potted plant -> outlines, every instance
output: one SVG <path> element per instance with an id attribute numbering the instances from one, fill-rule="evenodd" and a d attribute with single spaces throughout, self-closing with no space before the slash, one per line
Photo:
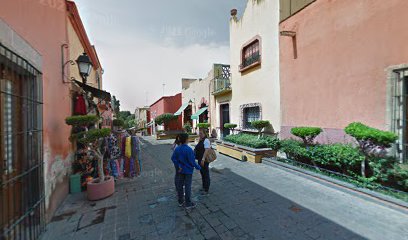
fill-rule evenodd
<path id="1" fill-rule="evenodd" d="M 73 133 L 71 136 L 71 140 L 74 140 L 84 145 L 88 155 L 92 156 L 97 160 L 98 164 L 98 178 L 90 181 L 87 185 L 87 195 L 89 200 L 99 200 L 108 197 L 114 193 L 114 181 L 113 177 L 109 176 L 105 176 L 103 166 L 103 159 L 106 150 L 103 146 L 104 138 L 108 137 L 111 133 L 111 130 L 109 128 L 99 129 L 94 129 L 88 130 L 88 126 L 93 125 L 99 121 L 99 117 L 95 115 L 87 115 L 83 116 L 75 116 L 66 118 L 66 123 L 74 127 L 81 127 L 85 130 L 77 133 Z"/>

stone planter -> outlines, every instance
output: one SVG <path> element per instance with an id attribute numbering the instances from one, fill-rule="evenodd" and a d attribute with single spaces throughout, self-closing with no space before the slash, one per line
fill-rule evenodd
<path id="1" fill-rule="evenodd" d="M 114 179 L 112 176 L 109 176 L 105 177 L 106 180 L 102 182 L 99 182 L 99 179 L 95 179 L 87 183 L 87 196 L 88 200 L 93 201 L 101 200 L 110 196 L 114 193 L 115 189 L 115 184 Z"/>
<path id="2" fill-rule="evenodd" d="M 267 148 L 257 149 L 244 146 L 231 143 L 227 142 L 223 142 L 217 141 L 217 151 L 220 153 L 242 161 L 246 161 L 254 163 L 262 163 L 262 158 L 266 156 L 271 157 L 276 156 L 276 151 L 272 150 L 273 149 Z"/>

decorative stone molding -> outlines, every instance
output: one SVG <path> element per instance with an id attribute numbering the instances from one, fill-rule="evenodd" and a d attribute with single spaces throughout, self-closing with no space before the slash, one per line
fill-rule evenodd
<path id="1" fill-rule="evenodd" d="M 246 108 L 255 107 L 259 107 L 260 115 L 260 119 L 262 119 L 262 107 L 261 103 L 248 103 L 250 104 L 246 104 L 240 105 L 240 121 L 239 126 L 242 131 L 257 131 L 253 129 L 244 128 L 244 109 Z"/>

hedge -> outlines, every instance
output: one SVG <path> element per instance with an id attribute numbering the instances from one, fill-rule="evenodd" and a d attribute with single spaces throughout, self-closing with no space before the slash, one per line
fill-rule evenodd
<path id="1" fill-rule="evenodd" d="M 225 136 L 224 141 L 233 143 L 253 148 L 258 148 L 256 149 L 263 148 L 271 148 L 274 150 L 278 150 L 279 148 L 279 140 L 275 137 L 267 136 L 261 137 L 259 140 L 258 137 L 254 135 L 241 133 L 242 134 L 231 135 Z"/>
<path id="2" fill-rule="evenodd" d="M 102 138 L 108 137 L 111 133 L 111 129 L 107 128 L 103 128 L 105 129 L 92 129 L 86 132 L 81 133 L 77 136 L 79 136 L 78 141 L 79 142 L 83 144 L 91 143 L 94 142 L 99 139 Z"/>

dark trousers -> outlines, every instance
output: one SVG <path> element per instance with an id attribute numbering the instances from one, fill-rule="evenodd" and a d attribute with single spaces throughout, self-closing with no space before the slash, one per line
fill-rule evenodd
<path id="1" fill-rule="evenodd" d="M 185 203 L 185 206 L 190 206 L 192 205 L 191 198 L 192 175 L 193 174 L 184 174 L 178 173 L 175 178 L 176 184 L 176 186 L 178 197 L 179 204 L 183 202 L 184 199 Z"/>
<path id="2" fill-rule="evenodd" d="M 209 191 L 210 183 L 210 179 L 209 164 L 210 163 L 206 162 L 204 163 L 204 167 L 202 167 L 200 171 L 202 178 L 202 184 L 204 191 L 208 192 Z"/>

